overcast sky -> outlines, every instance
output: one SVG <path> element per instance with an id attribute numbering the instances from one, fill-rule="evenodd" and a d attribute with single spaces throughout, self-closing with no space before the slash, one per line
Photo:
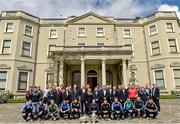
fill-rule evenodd
<path id="1" fill-rule="evenodd" d="M 179 17 L 180 17 L 180 0 L 0 0 L 0 11 L 11 10 L 22 10 L 34 15 L 37 16 L 45 18 L 49 17 L 54 18 L 65 17 L 69 16 L 74 15 L 78 16 L 88 12 L 95 12 L 102 15 L 109 16 L 113 16 L 119 18 L 128 18 L 132 17 L 141 16 L 141 17 L 146 16 L 154 12 L 159 10 L 164 11 L 176 11 Z"/>

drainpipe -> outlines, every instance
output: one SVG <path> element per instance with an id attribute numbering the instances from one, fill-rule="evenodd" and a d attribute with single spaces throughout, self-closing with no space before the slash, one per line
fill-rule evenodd
<path id="1" fill-rule="evenodd" d="M 150 67 L 148 54 L 147 41 L 145 34 L 145 30 L 143 25 L 143 32 L 144 42 L 145 48 L 146 58 L 148 70 L 148 76 L 150 88 L 152 87 L 150 73 Z"/>

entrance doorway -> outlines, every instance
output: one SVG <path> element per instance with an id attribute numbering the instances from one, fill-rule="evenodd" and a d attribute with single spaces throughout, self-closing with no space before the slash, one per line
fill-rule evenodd
<path id="1" fill-rule="evenodd" d="M 87 85 L 88 83 L 90 87 L 93 91 L 94 89 L 97 85 L 97 75 L 96 71 L 92 70 L 89 70 L 91 71 L 88 71 L 87 76 Z"/>

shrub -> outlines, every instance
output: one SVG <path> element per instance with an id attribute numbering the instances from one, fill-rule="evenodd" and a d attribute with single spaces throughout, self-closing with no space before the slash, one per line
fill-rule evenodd
<path id="1" fill-rule="evenodd" d="M 0 103 L 7 103 L 7 100 L 11 98 L 13 98 L 14 95 L 10 92 L 8 91 L 4 91 L 0 93 Z"/>
<path id="2" fill-rule="evenodd" d="M 171 94 L 176 96 L 180 96 L 180 90 L 173 90 L 172 89 Z"/>
<path id="3" fill-rule="evenodd" d="M 25 98 L 17 98 L 13 99 L 9 99 L 8 98 L 7 103 L 25 103 L 26 99 L 25 101 Z"/>
<path id="4" fill-rule="evenodd" d="M 161 94 L 160 99 L 176 99 L 178 97 L 175 95 L 162 95 Z"/>

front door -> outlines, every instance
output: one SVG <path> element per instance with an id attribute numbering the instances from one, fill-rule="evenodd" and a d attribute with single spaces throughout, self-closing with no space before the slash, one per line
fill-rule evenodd
<path id="1" fill-rule="evenodd" d="M 97 85 L 97 75 L 96 71 L 92 70 L 90 70 L 89 72 L 88 70 L 87 79 L 87 85 L 88 83 L 90 87 L 93 91 L 94 89 Z"/>

